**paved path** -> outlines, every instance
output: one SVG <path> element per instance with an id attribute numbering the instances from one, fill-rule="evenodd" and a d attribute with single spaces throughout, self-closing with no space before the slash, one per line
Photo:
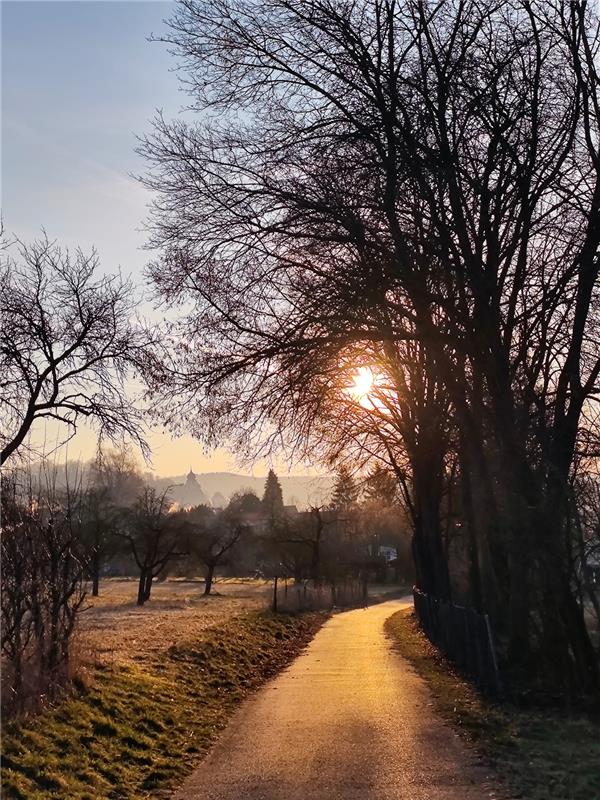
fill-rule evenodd
<path id="1" fill-rule="evenodd" d="M 483 769 L 457 735 L 435 713 L 427 687 L 404 659 L 394 652 L 382 629 L 385 619 L 408 602 L 395 599 L 366 609 L 358 609 L 333 616 L 321 629 L 304 653 L 287 669 L 242 706 L 210 754 L 174 796 L 174 800 L 386 800 L 489 800 L 500 796 Z"/>

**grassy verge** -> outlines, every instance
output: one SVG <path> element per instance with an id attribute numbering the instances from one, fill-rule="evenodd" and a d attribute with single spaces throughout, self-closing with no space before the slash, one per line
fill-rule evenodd
<path id="1" fill-rule="evenodd" d="M 459 676 L 419 630 L 411 610 L 403 610 L 392 616 L 386 623 L 387 632 L 394 640 L 398 650 L 428 683 L 439 711 L 472 741 L 485 759 L 506 783 L 514 796 L 531 800 L 592 800 L 600 797 L 600 724 L 580 715 L 575 716 L 555 711 L 540 711 L 493 703 L 480 695 L 472 685 Z"/>
<path id="2" fill-rule="evenodd" d="M 178 783 L 213 741 L 243 697 L 287 664 L 312 637 L 325 618 L 320 613 L 294 616 L 253 612 L 206 631 L 198 641 L 175 646 L 149 663 L 105 667 L 96 672 L 91 686 L 62 701 L 57 707 L 30 720 L 4 725 L 2 797 L 36 800 L 43 798 L 77 798 L 81 800 L 158 797 Z"/>

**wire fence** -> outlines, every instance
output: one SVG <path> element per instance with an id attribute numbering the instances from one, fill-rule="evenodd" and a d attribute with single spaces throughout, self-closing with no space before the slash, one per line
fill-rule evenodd
<path id="1" fill-rule="evenodd" d="M 414 587 L 413 592 L 415 612 L 422 628 L 430 641 L 435 645 L 462 671 L 474 680 L 481 689 L 498 696 L 502 695 L 502 686 L 493 634 L 488 616 L 477 612 L 471 608 L 454 604 L 425 593 Z"/>
<path id="2" fill-rule="evenodd" d="M 315 585 L 312 581 L 304 581 L 297 583 L 291 583 L 278 581 L 274 588 L 273 607 L 277 611 L 295 612 L 311 610 L 328 610 L 334 608 L 348 608 L 365 605 L 367 601 L 366 589 L 364 583 L 358 580 L 348 580 L 336 584 L 324 583 Z"/>

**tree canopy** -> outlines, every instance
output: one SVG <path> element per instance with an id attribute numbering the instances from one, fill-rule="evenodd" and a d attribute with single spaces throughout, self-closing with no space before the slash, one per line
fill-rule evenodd
<path id="1" fill-rule="evenodd" d="M 0 349 L 0 399 L 3 409 L 1 464 L 23 446 L 35 422 L 41 420 L 56 420 L 64 425 L 66 438 L 71 438 L 82 418 L 97 426 L 99 436 L 117 440 L 124 435 L 131 438 L 147 453 L 141 408 L 133 402 L 127 391 L 127 381 L 141 372 L 148 358 L 153 338 L 136 319 L 132 285 L 118 276 L 100 276 L 98 255 L 94 252 L 87 255 L 80 250 L 70 253 L 45 237 L 31 244 L 19 244 L 16 259 L 12 249 L 5 250 L 0 277 L 0 302 L 3 318 L 3 334 Z"/>
<path id="2" fill-rule="evenodd" d="M 262 502 L 262 507 L 263 511 L 271 522 L 278 520 L 283 516 L 284 507 L 282 489 L 278 478 L 274 471 L 270 469 L 266 480 Z"/>
<path id="3" fill-rule="evenodd" d="M 175 396 L 189 399 L 191 429 L 210 437 L 232 429 L 257 452 L 287 440 L 300 451 L 367 462 L 374 456 L 393 470 L 413 525 L 417 580 L 423 589 L 447 600 L 452 595 L 451 541 L 459 527 L 469 563 L 468 600 L 491 617 L 512 664 L 533 675 L 541 666 L 550 682 L 598 688 L 600 675 L 572 575 L 572 477 L 597 449 L 598 329 L 600 249 L 600 97 L 598 72 L 598 20 L 588 3 L 557 0 L 464 0 L 334 3 L 317 0 L 218 0 L 212 4 L 185 0 L 176 7 L 166 39 L 179 60 L 193 107 L 206 113 L 201 125 L 159 118 L 140 148 L 148 160 L 147 185 L 158 193 L 149 240 L 161 252 L 150 272 L 159 293 L 166 301 L 190 303 L 185 328 L 201 346 L 191 348 L 186 337 L 154 384 L 168 422 Z M 352 375 L 367 367 L 376 378 L 368 392 L 353 393 Z"/>

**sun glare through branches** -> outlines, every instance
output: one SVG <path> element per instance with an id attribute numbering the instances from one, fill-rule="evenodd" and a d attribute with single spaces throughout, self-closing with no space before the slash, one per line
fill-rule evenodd
<path id="1" fill-rule="evenodd" d="M 368 396 L 372 390 L 374 385 L 374 376 L 370 367 L 360 367 L 357 371 L 353 378 L 354 384 L 350 387 L 349 391 L 355 398 L 362 399 Z"/>

